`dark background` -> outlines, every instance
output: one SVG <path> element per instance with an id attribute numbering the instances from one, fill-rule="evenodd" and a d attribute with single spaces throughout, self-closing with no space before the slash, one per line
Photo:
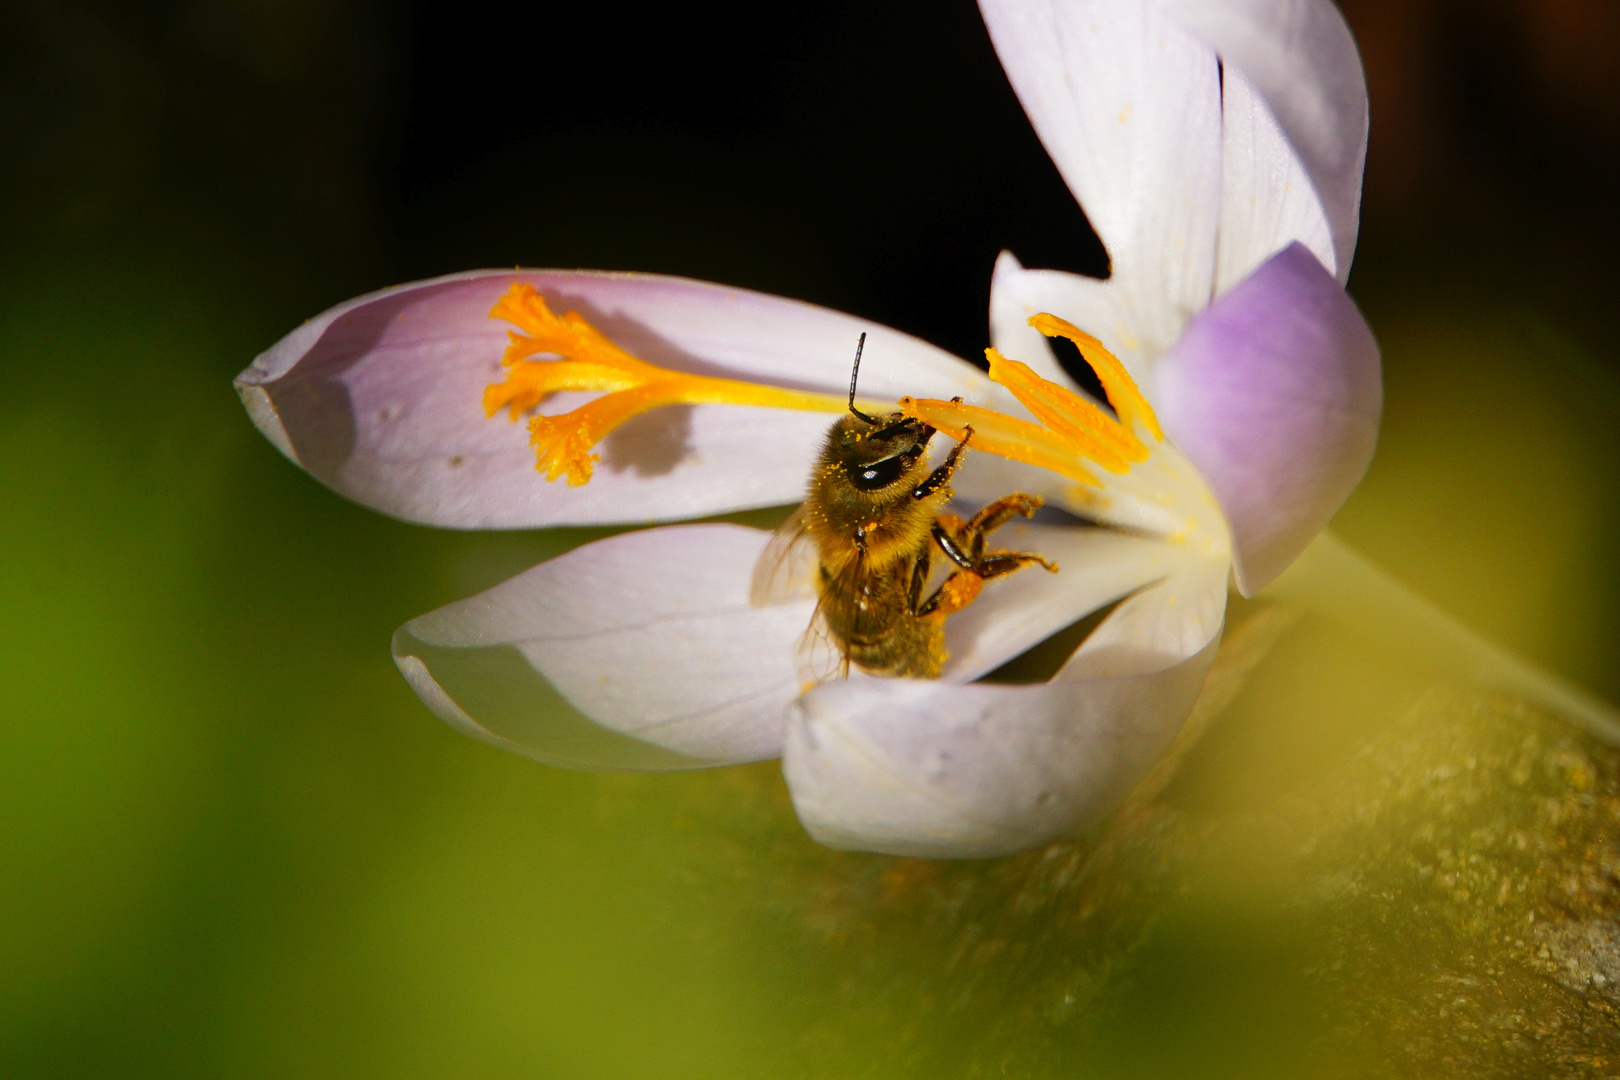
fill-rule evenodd
<path id="1" fill-rule="evenodd" d="M 351 0 L 5 1 L 0 9 L 0 817 L 0 1071 L 7 1075 L 437 1074 L 592 1075 L 792 1074 L 774 1048 L 836 1010 L 843 983 L 806 976 L 792 928 L 722 916 L 736 898 L 674 780 L 574 777 L 506 758 L 440 728 L 396 678 L 385 649 L 393 626 L 578 541 L 585 533 L 464 536 L 399 525 L 345 504 L 291 467 L 250 429 L 228 380 L 300 319 L 377 286 L 481 265 L 575 266 L 667 272 L 782 293 L 862 314 L 974 357 L 984 345 L 991 262 L 1004 246 L 1028 264 L 1105 274 L 1107 259 L 1018 110 L 971 2 L 656 6 L 389 4 Z M 1620 11 L 1608 0 L 1354 0 L 1345 6 L 1366 60 L 1374 110 L 1362 240 L 1350 286 L 1384 345 L 1389 412 L 1378 462 L 1336 527 L 1398 576 L 1496 638 L 1611 696 L 1620 696 L 1620 423 L 1616 170 L 1620 154 Z M 858 1051 L 800 1040 L 793 1059 L 812 1075 Z M 775 845 L 802 845 L 777 797 Z"/>

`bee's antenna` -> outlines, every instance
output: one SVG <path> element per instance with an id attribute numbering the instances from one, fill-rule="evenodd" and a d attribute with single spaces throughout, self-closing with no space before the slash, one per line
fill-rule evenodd
<path id="1" fill-rule="evenodd" d="M 859 367 L 866 337 L 866 333 L 862 332 L 859 337 L 855 354 L 851 377 L 848 401 L 849 411 L 858 418 L 874 426 L 878 423 L 876 419 L 865 414 L 855 407 L 855 398 Z"/>

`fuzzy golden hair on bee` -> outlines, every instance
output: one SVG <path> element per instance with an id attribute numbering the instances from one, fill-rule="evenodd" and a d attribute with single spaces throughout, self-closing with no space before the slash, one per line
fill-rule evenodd
<path id="1" fill-rule="evenodd" d="M 984 550 L 988 534 L 1015 516 L 1031 516 L 1042 504 L 1040 497 L 1016 493 L 994 501 L 967 522 L 945 511 L 953 495 L 951 483 L 972 438 L 971 428 L 938 467 L 930 468 L 928 451 L 936 429 L 899 411 L 876 416 L 856 408 L 855 395 L 865 334 L 858 343 L 850 383 L 847 413 L 831 424 L 810 477 L 803 506 L 779 531 L 772 544 L 783 554 L 800 541 L 812 543 L 816 554 L 815 586 L 819 602 L 809 634 L 823 636 L 832 644 L 843 672 L 852 664 L 873 675 L 937 678 L 949 657 L 945 644 L 945 618 L 972 603 L 988 580 L 1038 563 L 1054 573 L 1057 568 L 1035 553 Z M 937 553 L 945 557 L 951 573 L 933 591 L 928 591 Z"/>

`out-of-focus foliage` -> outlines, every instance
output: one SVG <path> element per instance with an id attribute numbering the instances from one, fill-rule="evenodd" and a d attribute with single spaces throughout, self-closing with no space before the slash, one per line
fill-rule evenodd
<path id="1" fill-rule="evenodd" d="M 0 1075 L 603 1076 L 1297 1075 L 1328 1058 L 1381 1075 L 1466 1060 L 1471 1075 L 1596 1071 L 1618 1043 L 1602 928 L 1613 912 L 1615 756 L 1556 721 L 1401 668 L 1398 659 L 1263 608 L 1243 608 L 1222 666 L 1233 700 L 1107 835 L 996 863 L 935 864 L 824 852 L 799 832 L 773 766 L 645 779 L 548 771 L 454 735 L 419 706 L 388 661 L 387 636 L 404 619 L 495 582 L 596 533 L 448 534 L 395 523 L 344 503 L 278 457 L 241 415 L 228 381 L 257 351 L 321 307 L 386 282 L 484 264 L 587 265 L 677 272 L 801 296 L 880 319 L 974 356 L 982 344 L 989 265 L 1002 244 L 1034 264 L 1100 271 L 1100 255 L 1004 85 L 971 4 L 814 5 L 652 17 L 343 2 L 22 0 L 0 12 L 0 927 Z M 1615 262 L 1613 15 L 1605 0 L 1476 4 L 1358 0 L 1345 6 L 1369 60 L 1374 126 L 1364 238 L 1351 286 L 1385 345 L 1389 406 L 1380 459 L 1337 527 L 1407 582 L 1494 636 L 1613 697 L 1620 695 L 1620 511 Z"/>

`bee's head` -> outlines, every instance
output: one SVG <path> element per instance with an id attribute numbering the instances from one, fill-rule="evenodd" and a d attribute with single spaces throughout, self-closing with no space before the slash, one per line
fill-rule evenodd
<path id="1" fill-rule="evenodd" d="M 842 417 L 831 426 L 823 461 L 830 466 L 840 467 L 850 483 L 858 492 L 880 497 L 891 489 L 903 493 L 919 483 L 927 471 L 927 447 L 935 432 L 934 428 L 896 412 L 881 416 L 849 415 Z"/>
<path id="2" fill-rule="evenodd" d="M 863 332 L 857 343 L 849 390 L 848 415 L 840 418 L 830 429 L 823 461 L 831 467 L 841 466 L 849 482 L 857 491 L 879 497 L 889 489 L 903 491 L 921 479 L 920 473 L 926 472 L 926 449 L 936 430 L 899 412 L 874 416 L 861 411 L 854 404 L 860 362 L 866 336 Z"/>

